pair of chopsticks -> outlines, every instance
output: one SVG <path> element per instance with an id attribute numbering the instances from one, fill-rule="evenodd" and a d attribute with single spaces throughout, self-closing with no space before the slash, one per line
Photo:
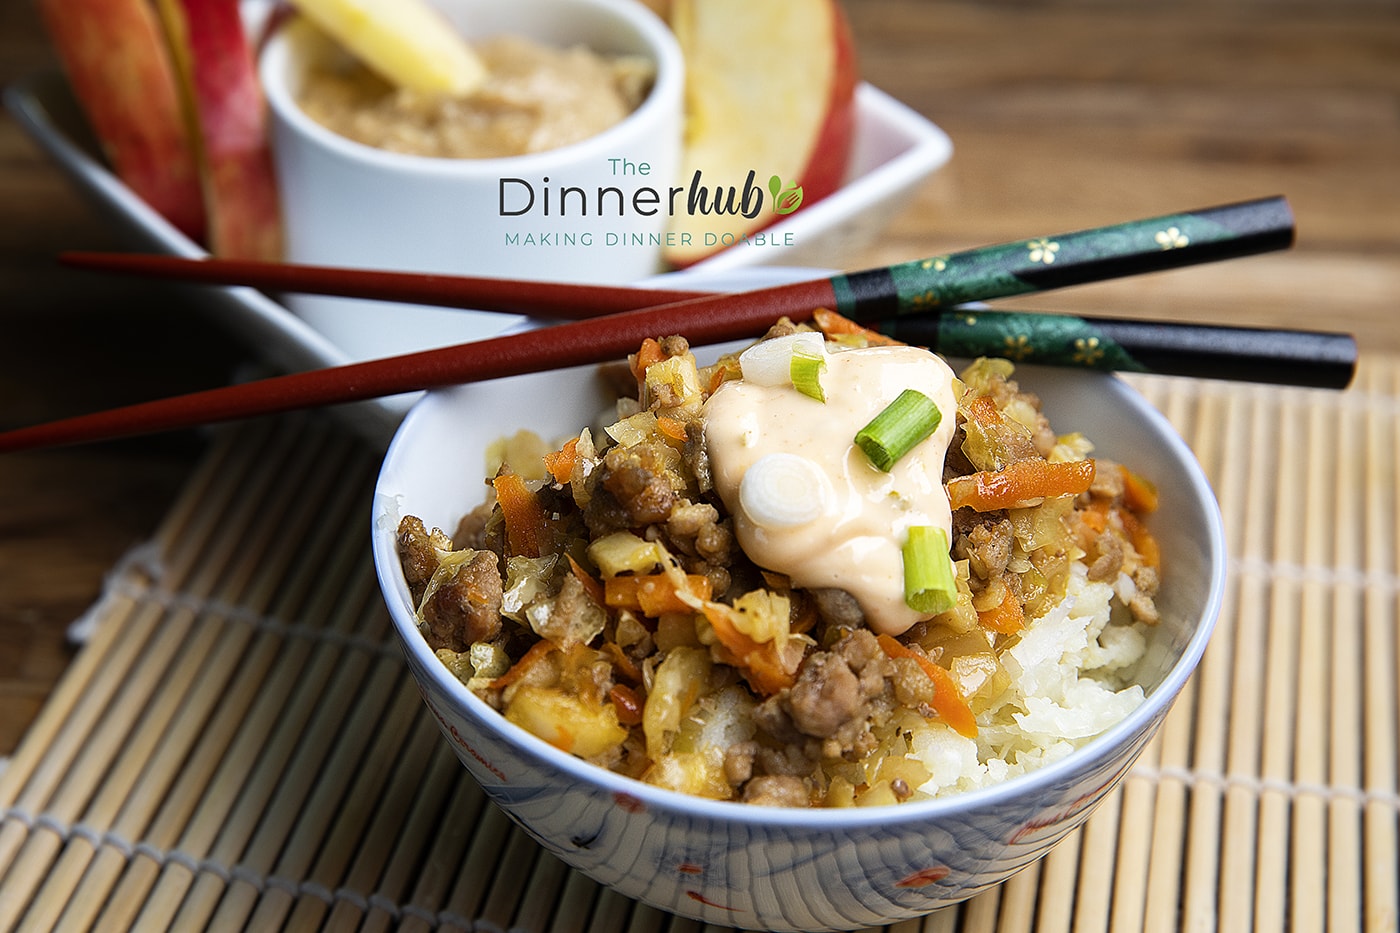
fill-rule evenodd
<path id="1" fill-rule="evenodd" d="M 1222 377 L 1339 388 L 1350 382 L 1356 359 L 1355 341 L 1348 335 L 961 309 L 957 305 L 1287 248 L 1294 237 L 1293 216 L 1284 198 L 1269 198 L 1053 236 L 1017 241 L 887 267 L 734 294 L 668 291 L 161 257 L 65 254 L 68 264 L 205 282 L 526 314 L 572 320 L 541 329 L 421 352 L 264 379 L 130 406 L 0 433 L 0 452 L 90 442 L 620 359 L 648 338 L 680 333 L 696 346 L 758 337 L 781 316 L 801 324 L 826 307 L 898 339 L 954 356 L 1003 355 L 1026 362 L 1119 370 Z"/>

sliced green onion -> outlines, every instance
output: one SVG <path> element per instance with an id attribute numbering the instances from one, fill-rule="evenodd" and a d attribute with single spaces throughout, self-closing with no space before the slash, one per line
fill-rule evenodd
<path id="1" fill-rule="evenodd" d="M 812 354 L 819 355 L 824 353 L 824 335 L 813 331 L 804 331 L 762 341 L 746 349 L 739 358 L 742 377 L 745 381 L 759 385 L 776 386 L 789 384 L 791 380 L 791 357 L 798 347 Z"/>
<path id="2" fill-rule="evenodd" d="M 825 354 L 815 353 L 800 345 L 794 345 L 791 359 L 790 374 L 792 383 L 799 392 L 820 402 L 825 402 L 825 394 L 820 382 L 820 374 L 826 370 Z"/>
<path id="3" fill-rule="evenodd" d="M 822 514 L 830 497 L 828 481 L 817 464 L 801 455 L 779 452 L 761 457 L 746 470 L 740 482 L 739 495 L 740 507 L 752 522 L 765 528 L 778 529 L 798 527 L 814 520 Z"/>
<path id="4" fill-rule="evenodd" d="M 952 608 L 956 604 L 957 594 L 956 580 L 947 534 L 942 528 L 934 526 L 914 526 L 909 528 L 907 539 L 902 549 L 906 605 L 918 612 L 934 615 Z"/>
<path id="5" fill-rule="evenodd" d="M 935 431 L 941 422 L 941 413 L 935 402 L 916 390 L 906 389 L 886 408 L 856 434 L 854 442 L 864 451 L 874 465 L 887 473 L 898 460 Z"/>

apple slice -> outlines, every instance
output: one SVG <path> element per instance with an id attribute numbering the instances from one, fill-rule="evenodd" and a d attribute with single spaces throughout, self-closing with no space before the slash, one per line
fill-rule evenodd
<path id="1" fill-rule="evenodd" d="M 44 25 L 76 96 L 116 175 L 138 196 L 184 234 L 199 242 L 205 234 L 205 213 L 194 149 L 182 112 L 175 73 L 154 14 L 145 0 L 38 0 Z"/>
<path id="2" fill-rule="evenodd" d="M 838 190 L 844 177 L 853 144 L 857 63 L 850 27 L 838 0 L 673 0 L 672 25 L 687 62 L 687 124 L 680 197 L 675 199 L 670 229 L 674 235 L 664 257 L 674 266 L 688 266 L 774 223 L 804 203 L 809 204 Z M 714 211 L 715 189 L 735 191 L 732 211 Z M 692 189 L 709 196 L 703 206 L 691 195 Z"/>
<path id="3" fill-rule="evenodd" d="M 294 0 L 294 6 L 360 61 L 395 86 L 427 93 L 465 95 L 479 87 L 485 79 L 485 66 L 441 13 L 421 0 Z"/>
<path id="4" fill-rule="evenodd" d="M 158 5 L 175 65 L 185 90 L 186 112 L 193 131 L 208 216 L 208 246 L 211 253 L 225 258 L 273 260 L 282 259 L 282 227 L 279 201 L 269 142 L 266 107 L 237 0 L 159 0 Z"/>

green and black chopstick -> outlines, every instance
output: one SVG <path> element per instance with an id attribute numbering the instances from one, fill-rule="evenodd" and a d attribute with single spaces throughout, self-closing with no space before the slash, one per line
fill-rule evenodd
<path id="1" fill-rule="evenodd" d="M 811 293 L 817 304 L 864 323 L 965 303 L 1019 295 L 1287 248 L 1294 239 L 1294 219 L 1285 198 L 1272 197 L 1080 231 L 1014 241 L 822 279 L 824 288 Z M 268 290 L 394 301 L 562 319 L 580 319 L 699 298 L 728 303 L 733 297 L 692 291 L 502 279 L 427 273 L 409 273 L 217 259 L 198 260 L 161 256 L 71 252 L 59 257 L 63 263 L 82 268 L 224 285 L 244 285 Z"/>
<path id="2" fill-rule="evenodd" d="M 835 311 L 859 321 L 881 320 L 969 302 L 1014 296 L 1283 249 L 1293 244 L 1295 227 L 1292 213 L 1284 197 L 1271 197 L 1057 235 L 1032 238 L 833 277 Z"/>
<path id="3" fill-rule="evenodd" d="M 1001 356 L 1020 362 L 1118 372 L 1141 372 L 1322 388 L 1346 388 L 1354 374 L 1358 350 L 1352 335 L 1318 331 L 1263 329 L 1106 317 L 1086 317 L 1040 312 L 1012 312 L 950 308 L 893 318 L 879 324 L 878 331 L 902 342 L 922 346 L 956 357 Z"/>
<path id="4" fill-rule="evenodd" d="M 408 273 L 357 273 L 372 289 L 342 284 L 357 277 L 352 270 L 173 260 L 165 257 L 108 258 L 103 267 L 209 282 L 577 318 L 550 327 L 433 350 L 287 375 L 120 408 L 0 434 L 0 452 L 84 442 L 179 428 L 618 359 L 649 337 L 680 334 L 697 346 L 756 337 L 781 316 L 801 323 L 825 306 L 901 339 L 956 356 L 1000 355 L 1030 363 L 1249 379 L 1340 388 L 1350 381 L 1357 349 L 1348 335 L 1162 323 L 958 308 L 962 304 L 1284 248 L 1293 242 L 1293 218 L 1283 198 L 1271 198 L 1055 236 L 1039 237 L 888 267 L 733 294 L 659 293 L 648 289 L 510 282 Z M 99 263 L 70 255 L 68 261 L 95 267 Z"/>

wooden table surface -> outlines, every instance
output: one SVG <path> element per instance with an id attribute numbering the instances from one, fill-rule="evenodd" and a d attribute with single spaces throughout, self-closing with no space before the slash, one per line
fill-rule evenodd
<path id="1" fill-rule="evenodd" d="M 1126 2 L 926 2 L 922 0 L 848 0 L 865 78 L 940 124 L 954 139 L 955 157 L 896 218 L 881 242 L 846 265 L 858 268 L 984 244 L 1267 195 L 1287 194 L 1298 218 L 1297 246 L 1283 253 L 1019 299 L 1009 306 L 1352 331 L 1368 353 L 1400 353 L 1400 7 L 1392 1 L 1185 0 L 1153 5 Z M 0 428 L 226 383 L 255 353 L 201 318 L 199 307 L 157 285 L 108 280 L 59 270 L 52 259 L 62 249 L 118 249 L 116 238 L 12 121 L 0 120 Z M 71 657 L 65 629 L 93 600 L 113 562 L 154 529 L 204 447 L 197 431 L 62 450 L 0 457 L 0 755 L 13 749 Z M 55 65 L 30 2 L 0 4 L 0 85 Z"/>

